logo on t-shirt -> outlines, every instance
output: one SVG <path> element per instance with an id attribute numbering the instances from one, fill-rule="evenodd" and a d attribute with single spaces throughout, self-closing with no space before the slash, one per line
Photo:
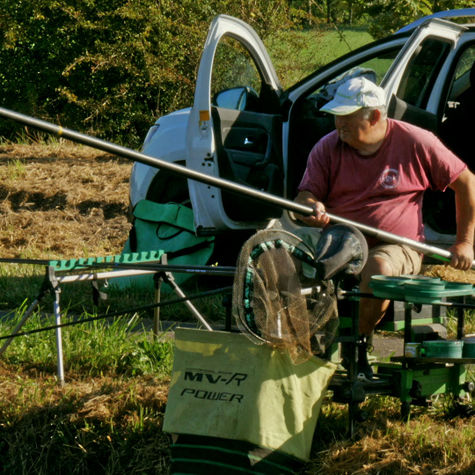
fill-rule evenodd
<path id="1" fill-rule="evenodd" d="M 389 168 L 385 170 L 384 170 L 380 177 L 380 182 L 382 187 L 386 189 L 395 189 L 397 186 L 399 182 L 399 171 L 395 169 Z"/>

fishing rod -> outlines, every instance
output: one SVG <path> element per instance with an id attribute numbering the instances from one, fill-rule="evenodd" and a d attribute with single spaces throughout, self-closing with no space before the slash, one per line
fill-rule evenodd
<path id="1" fill-rule="evenodd" d="M 0 108 L 0 116 L 73 141 L 125 158 L 153 167 L 163 169 L 175 174 L 222 189 L 242 195 L 246 195 L 255 199 L 266 202 L 286 210 L 307 216 L 311 215 L 315 212 L 311 207 L 302 205 L 293 201 L 224 179 L 209 175 L 135 151 L 131 149 L 121 146 L 69 129 L 4 108 Z M 382 241 L 397 244 L 406 245 L 423 254 L 438 260 L 449 262 L 451 258 L 450 251 L 426 244 L 341 217 L 328 213 L 327 214 L 331 222 L 353 226 L 366 234 Z M 470 267 L 475 270 L 475 259 Z"/>
<path id="2" fill-rule="evenodd" d="M 96 273 L 86 274 L 87 270 L 98 269 L 104 269 L 108 268 L 117 269 L 143 270 L 155 273 L 159 271 L 208 275 L 225 276 L 235 276 L 236 266 L 206 266 L 198 265 L 162 264 L 159 262 L 139 262 L 135 263 L 119 262 L 106 262 L 80 263 L 66 270 L 77 270 L 84 273 L 74 276 L 79 280 L 85 280 L 89 274 L 92 278 L 102 278 L 101 273 Z M 34 259 L 12 258 L 0 258 L 0 263 L 25 264 L 48 266 L 55 267 L 55 260 Z M 67 279 L 63 277 L 59 277 L 58 280 L 63 279 Z"/>
<path id="3" fill-rule="evenodd" d="M 0 350 L 1 355 L 13 339 L 19 337 L 71 326 L 92 322 L 104 319 L 113 318 L 128 314 L 135 314 L 139 312 L 146 311 L 155 308 L 159 308 L 174 304 L 183 303 L 205 297 L 228 293 L 232 293 L 233 286 L 224 287 L 205 291 L 182 297 L 182 296 L 168 300 L 131 308 L 121 310 L 116 312 L 106 313 L 94 316 L 76 320 L 72 320 L 67 322 L 34 329 L 22 332 L 17 331 L 22 325 L 19 324 L 11 334 L 0 336 L 0 340 L 8 340 Z M 40 302 L 34 301 L 30 306 L 26 313 L 32 314 L 31 309 Z M 25 316 L 20 323 L 24 323 Z"/>

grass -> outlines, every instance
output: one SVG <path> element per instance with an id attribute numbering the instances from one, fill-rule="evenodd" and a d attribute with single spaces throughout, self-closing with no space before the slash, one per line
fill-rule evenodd
<path id="1" fill-rule="evenodd" d="M 147 310 L 62 328 L 66 381 L 63 387 L 58 384 L 56 373 L 56 344 L 54 330 L 16 338 L 0 359 L 0 474 L 90 473 L 168 473 L 170 437 L 161 431 L 173 357 L 173 346 L 165 334 L 154 337 L 151 331 L 152 310 Z M 28 144 L 3 143 L 0 147 L 0 258 L 50 259 L 95 256 L 120 253 L 130 228 L 126 218 L 130 163 L 66 142 L 45 143 L 30 134 Z M 366 421 L 358 423 L 354 440 L 347 438 L 347 407 L 328 399 L 323 406 L 313 443 L 311 459 L 302 472 L 309 474 L 403 474 L 469 474 L 475 471 L 473 459 L 475 435 L 474 421 L 457 414 L 457 401 L 441 396 L 434 398 L 428 408 L 415 407 L 408 422 L 401 421 L 398 399 L 386 396 L 370 396 L 361 406 L 371 415 Z M 312 31 L 295 32 L 289 40 L 278 34 L 267 42 L 283 84 L 287 87 L 322 64 L 371 40 L 365 32 L 350 30 L 342 36 Z M 26 308 L 37 295 L 44 279 L 45 266 L 0 263 L 0 309 L 10 314 L 0 319 L 0 336 L 8 335 L 23 316 Z M 121 291 L 109 289 L 107 300 L 94 307 L 90 283 L 61 286 L 62 321 L 67 322 L 151 303 L 154 299 L 152 290 Z M 21 330 L 32 330 L 54 324 L 53 301 L 49 294 Z M 222 297 L 210 297 L 194 303 L 206 317 L 216 322 L 223 322 L 225 313 Z M 183 304 L 175 304 L 160 310 L 163 320 L 195 321 Z M 228 285 L 230 281 L 201 283 L 191 282 L 184 287 L 187 293 Z M 475 317 L 467 315 L 467 328 L 475 329 Z M 450 319 L 449 331 L 454 332 L 454 320 Z"/>
<path id="2" fill-rule="evenodd" d="M 291 35 L 284 31 L 271 36 L 265 41 L 268 50 L 282 86 L 286 89 L 324 65 L 337 58 L 351 51 L 372 41 L 372 36 L 364 30 L 358 29 L 325 30 L 311 29 L 309 30 L 293 31 Z"/>
<path id="3" fill-rule="evenodd" d="M 8 174 L 10 179 L 15 180 L 21 179 L 26 175 L 26 171 L 25 164 L 20 160 L 16 159 L 8 163 Z"/>
<path id="4" fill-rule="evenodd" d="M 472 455 L 474 444 L 475 427 L 459 419 L 447 419 L 442 409 L 435 404 L 437 411 L 429 415 L 425 412 L 416 409 L 413 419 L 406 423 L 399 419 L 399 408 L 394 399 L 386 396 L 375 396 L 367 400 L 362 407 L 370 413 L 372 417 L 359 427 L 356 440 L 350 440 L 344 437 L 344 408 L 332 403 L 323 406 L 317 429 L 317 436 L 314 445 L 321 444 L 316 450 L 315 457 L 309 465 L 307 473 L 318 474 L 330 473 L 335 474 L 365 474 L 448 473 L 469 473 L 474 466 Z"/>
<path id="5" fill-rule="evenodd" d="M 0 404 L 0 452 L 2 456 L 1 473 L 16 474 L 35 473 L 39 474 L 62 473 L 165 473 L 168 460 L 168 437 L 160 431 L 166 394 L 166 381 L 151 376 L 130 378 L 104 376 L 99 379 L 73 380 L 60 390 L 53 378 L 41 376 L 35 374 L 18 379 L 7 373 L 8 379 L 3 385 L 4 398 Z"/>
<path id="6" fill-rule="evenodd" d="M 0 361 L 0 452 L 2 459 L 0 473 L 16 474 L 35 473 L 164 473 L 168 457 L 168 437 L 160 430 L 173 356 L 172 342 L 164 335 L 155 339 L 149 331 L 143 331 L 136 316 L 130 315 L 110 321 L 100 321 L 63 328 L 63 345 L 66 370 L 66 384 L 61 389 L 56 378 L 56 349 L 54 332 L 39 333 L 15 339 Z M 26 331 L 52 322 L 40 313 L 35 313 L 24 326 Z M 0 323 L 0 334 L 9 334 L 22 315 L 23 306 L 10 320 Z"/>
<path id="7" fill-rule="evenodd" d="M 56 376 L 56 352 L 54 331 L 16 338 L 0 361 L 0 437 L 1 473 L 15 474 L 34 473 L 168 473 L 170 437 L 161 431 L 173 356 L 172 343 L 165 334 L 155 338 L 137 315 L 131 314 L 112 320 L 104 320 L 63 328 L 63 339 L 66 380 L 64 387 L 59 387 Z M 474 467 L 473 458 L 475 425 L 457 413 L 456 401 L 446 396 L 434 397 L 429 408 L 413 407 L 409 423 L 400 420 L 400 406 L 397 398 L 385 396 L 370 396 L 361 406 L 370 416 L 366 421 L 358 423 L 354 440 L 347 437 L 347 406 L 333 402 L 330 396 L 324 403 L 314 438 L 311 459 L 301 473 L 309 474 L 386 473 L 451 473 L 469 474 Z M 25 325 L 24 330 L 39 328 L 53 323 L 51 315 L 36 311 Z M 25 303 L 10 318 L 0 324 L 0 335 L 8 334 L 22 317 L 25 309 Z"/>
<path id="8" fill-rule="evenodd" d="M 96 377 L 102 374 L 135 376 L 147 374 L 162 373 L 167 376 L 171 370 L 172 356 L 172 342 L 164 335 L 153 336 L 151 331 L 144 326 L 137 314 L 131 314 L 111 319 L 103 319 L 62 328 L 63 352 L 69 374 Z M 39 368 L 48 373 L 54 373 L 56 366 L 56 340 L 54 330 L 45 332 L 33 333 L 19 338 L 15 338 L 3 356 L 3 361 L 12 365 L 18 365 L 23 368 Z M 21 331 L 26 332 L 56 324 L 54 318 L 37 311 L 27 320 Z M 0 325 L 1 335 L 9 335 L 22 319 L 26 307 L 24 303 L 10 319 L 3 319 Z M 63 312 L 61 322 L 75 321 Z M 83 313 L 80 317 L 84 319 L 93 316 Z"/>

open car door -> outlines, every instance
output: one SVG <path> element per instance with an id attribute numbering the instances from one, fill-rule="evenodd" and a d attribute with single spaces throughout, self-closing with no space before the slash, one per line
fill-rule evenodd
<path id="1" fill-rule="evenodd" d="M 187 131 L 187 159 L 186 166 L 195 170 L 257 188 L 263 191 L 279 195 L 283 195 L 283 173 L 281 145 L 281 118 L 279 114 L 279 97 L 281 90 L 276 74 L 263 43 L 251 27 L 238 19 L 225 15 L 220 15 L 214 19 L 210 26 L 199 67 L 194 100 Z M 213 187 L 189 180 L 188 185 L 198 233 L 213 233 L 222 229 L 233 229 L 242 228 L 242 222 L 258 225 L 268 218 L 280 215 L 281 210 Z"/>
<path id="2" fill-rule="evenodd" d="M 466 28 L 464 26 L 438 19 L 434 19 L 426 23 L 421 24 L 406 43 L 387 74 L 381 85 L 392 92 L 395 106 L 393 116 L 431 130 L 451 148 L 455 151 L 453 141 L 458 135 L 453 131 L 447 132 L 447 126 L 451 121 L 450 109 L 446 108 L 446 99 L 454 60 L 457 61 L 456 46 Z M 451 245 L 455 240 L 456 227 L 455 210 L 455 195 L 451 189 L 440 191 L 429 189 L 424 193 L 423 216 L 426 242 Z M 397 112 L 400 104 L 402 115 Z M 467 161 L 468 157 L 459 156 Z"/>

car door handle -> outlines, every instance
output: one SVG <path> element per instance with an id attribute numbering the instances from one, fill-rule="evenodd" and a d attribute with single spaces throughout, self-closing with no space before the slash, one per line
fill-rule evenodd
<path id="1" fill-rule="evenodd" d="M 255 141 L 254 140 L 247 137 L 245 137 L 244 140 L 244 145 L 249 146 L 250 146 L 254 145 Z"/>

